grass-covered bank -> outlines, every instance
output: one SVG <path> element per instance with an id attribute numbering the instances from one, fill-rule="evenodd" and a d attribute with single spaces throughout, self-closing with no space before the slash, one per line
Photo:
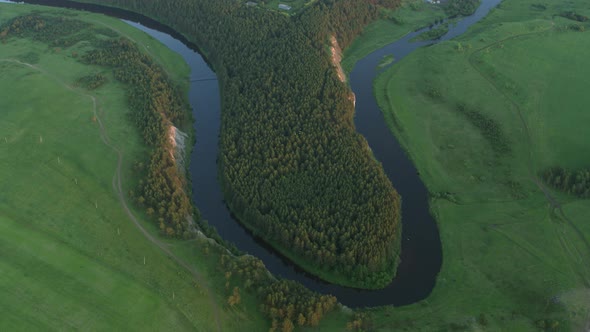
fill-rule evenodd
<path id="1" fill-rule="evenodd" d="M 415 163 L 432 196 L 431 207 L 438 221 L 443 247 L 443 266 L 432 295 L 421 303 L 401 308 L 380 308 L 369 311 L 374 329 L 436 330 L 575 331 L 586 329 L 590 317 L 590 272 L 589 221 L 590 217 L 590 201 L 550 190 L 539 178 L 539 172 L 554 166 L 577 170 L 589 167 L 590 159 L 586 128 L 590 120 L 585 106 L 590 103 L 583 87 L 590 72 L 587 62 L 590 50 L 587 21 L 574 19 L 590 15 L 590 7 L 584 0 L 564 3 L 506 0 L 459 39 L 416 51 L 380 76 L 375 83 L 375 92 L 388 124 Z"/>
<path id="2" fill-rule="evenodd" d="M 54 47 L 26 38 L 8 37 L 0 48 L 0 92 L 0 131 L 2 135 L 0 146 L 0 187 L 3 193 L 0 200 L 0 243 L 1 249 L 0 300 L 0 330 L 45 330 L 49 329 L 122 330 L 264 330 L 271 326 L 259 312 L 258 301 L 247 292 L 241 294 L 240 304 L 231 306 L 227 302 L 228 294 L 219 261 L 223 252 L 203 238 L 189 241 L 165 240 L 158 237 L 158 231 L 142 212 L 131 207 L 131 211 L 147 232 L 187 266 L 182 265 L 144 235 L 132 222 L 122 206 L 113 187 L 118 160 L 118 154 L 101 139 L 101 123 L 110 144 L 122 152 L 121 177 L 125 194 L 140 180 L 133 168 L 133 162 L 145 160 L 148 150 L 129 118 L 125 86 L 103 67 L 82 64 L 79 56 L 93 47 L 83 40 L 69 47 Z M 38 14 L 78 20 L 92 24 L 86 32 L 99 36 L 122 35 L 136 42 L 140 50 L 153 57 L 177 83 L 188 89 L 188 67 L 180 57 L 150 37 L 120 21 L 99 15 L 35 6 L 0 4 L 0 24 L 34 11 Z M 81 77 L 106 77 L 101 86 L 92 91 L 76 85 Z"/>
<path id="3" fill-rule="evenodd" d="M 356 62 L 373 52 L 401 38 L 408 33 L 427 27 L 431 28 L 415 38 L 418 40 L 436 40 L 448 32 L 448 24 L 461 17 L 473 14 L 477 8 L 481 0 L 450 0 L 437 3 L 431 3 L 424 0 L 402 0 L 399 8 L 393 9 L 381 9 L 380 18 L 366 26 L 349 47 L 344 50 L 342 65 L 343 70 L 348 74 L 353 69 Z M 447 22 L 437 28 L 433 26 L 446 21 Z"/>
<path id="4" fill-rule="evenodd" d="M 375 21 L 364 28 L 361 34 L 353 41 L 351 45 L 344 50 L 342 65 L 345 72 L 348 73 L 352 70 L 356 62 L 376 50 L 399 39 L 405 35 L 420 28 L 426 27 L 447 17 L 441 5 L 430 4 L 422 0 L 403 0 L 400 8 L 393 10 L 382 10 L 380 19 Z"/>

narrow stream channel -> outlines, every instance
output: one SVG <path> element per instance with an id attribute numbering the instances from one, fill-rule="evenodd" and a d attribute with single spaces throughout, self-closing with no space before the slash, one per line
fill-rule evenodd
<path id="1" fill-rule="evenodd" d="M 199 52 L 197 47 L 172 29 L 144 16 L 128 11 L 97 5 L 83 4 L 65 0 L 33 0 L 26 3 L 78 9 L 103 14 L 122 19 L 129 24 L 149 34 L 183 57 L 191 69 L 191 80 L 189 99 L 195 120 L 194 126 L 197 142 L 192 151 L 190 170 L 193 188 L 193 201 L 199 208 L 203 217 L 216 227 L 222 238 L 233 243 L 241 250 L 260 258 L 274 275 L 298 281 L 310 289 L 322 293 L 335 295 L 341 303 L 350 307 L 367 307 L 385 305 L 405 305 L 417 302 L 427 297 L 433 289 L 442 261 L 442 250 L 436 222 L 429 213 L 427 190 L 419 177 L 413 164 L 389 130 L 378 107 L 372 91 L 372 82 L 382 70 L 375 70 L 384 55 L 393 54 L 396 59 L 391 66 L 418 48 L 462 35 L 470 26 L 486 16 L 489 11 L 503 0 L 484 0 L 474 15 L 462 19 L 450 28 L 446 35 L 435 42 L 410 42 L 411 39 L 427 29 L 411 33 L 400 40 L 384 47 L 365 57 L 357 63 L 350 76 L 351 87 L 356 96 L 355 124 L 358 130 L 367 140 L 375 156 L 382 164 L 389 178 L 402 197 L 403 235 L 401 262 L 395 279 L 384 289 L 372 291 L 354 289 L 326 283 L 298 268 L 244 228 L 233 218 L 225 204 L 217 177 L 217 163 L 220 122 L 220 95 L 216 76 Z"/>

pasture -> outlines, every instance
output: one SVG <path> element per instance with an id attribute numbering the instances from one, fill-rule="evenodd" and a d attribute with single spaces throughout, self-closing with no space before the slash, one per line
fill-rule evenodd
<path id="1" fill-rule="evenodd" d="M 219 277 L 219 258 L 223 250 L 201 238 L 190 241 L 166 240 L 159 237 L 156 229 L 130 201 L 126 193 L 135 186 L 140 176 L 132 171 L 133 162 L 145 160 L 147 150 L 129 119 L 124 86 L 116 81 L 110 72 L 100 67 L 84 65 L 76 58 L 93 45 L 83 41 L 67 49 L 56 48 L 26 38 L 7 38 L 0 48 L 0 164 L 0 287 L 1 330 L 47 330 L 51 329 L 116 330 L 266 330 L 269 324 L 259 312 L 253 296 L 242 294 L 242 306 L 228 307 L 224 279 Z M 188 67 L 182 59 L 152 38 L 120 21 L 99 15 L 35 6 L 0 4 L 0 23 L 35 10 L 45 15 L 65 16 L 91 23 L 89 30 L 99 39 L 101 32 L 119 34 L 136 42 L 166 68 L 168 74 L 187 89 Z M 75 85 L 78 78 L 102 74 L 107 82 L 93 91 Z M 118 192 L 116 184 L 121 179 L 123 192 Z M 128 214 L 124 207 L 123 200 L 131 207 Z M 137 218 L 139 227 L 133 223 L 130 214 Z"/>
<path id="2" fill-rule="evenodd" d="M 375 93 L 389 126 L 415 163 L 432 196 L 431 211 L 438 221 L 443 247 L 443 266 L 432 295 L 421 303 L 401 308 L 373 309 L 373 324 L 384 330 L 396 327 L 407 331 L 448 329 L 452 330 L 559 331 L 582 330 L 590 320 L 590 247 L 587 242 L 590 235 L 590 202 L 549 189 L 537 175 L 544 169 L 553 165 L 576 169 L 590 166 L 588 134 L 590 95 L 584 91 L 590 72 L 587 60 L 590 55 L 589 23 L 565 18 L 561 14 L 572 11 L 583 16 L 590 16 L 590 6 L 584 1 L 571 1 L 566 4 L 550 2 L 506 0 L 460 38 L 416 51 L 382 74 L 375 82 Z"/>

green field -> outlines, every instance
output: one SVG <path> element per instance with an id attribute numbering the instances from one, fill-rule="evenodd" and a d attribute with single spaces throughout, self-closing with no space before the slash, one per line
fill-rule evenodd
<path id="1" fill-rule="evenodd" d="M 590 167 L 587 135 L 589 95 L 584 93 L 589 72 L 590 41 L 588 24 L 553 15 L 571 11 L 590 17 L 590 6 L 581 0 L 559 5 L 547 1 L 507 0 L 495 11 L 460 39 L 418 51 L 384 73 L 375 84 L 377 97 L 392 130 L 411 156 L 432 195 L 431 209 L 439 224 L 445 260 L 434 291 L 425 301 L 399 308 L 384 307 L 361 311 L 365 316 L 357 320 L 362 330 L 405 331 L 575 331 L 587 329 L 590 318 L 590 201 L 548 190 L 537 177 L 539 171 L 555 165 L 574 169 Z M 260 303 L 251 292 L 242 291 L 239 305 L 228 305 L 229 290 L 246 282 L 218 267 L 225 250 L 201 237 L 190 241 L 164 240 L 139 209 L 125 210 L 127 192 L 139 179 L 132 169 L 133 162 L 146 159 L 147 150 L 128 118 L 124 87 L 105 68 L 82 65 L 74 55 L 92 47 L 83 42 L 63 50 L 29 40 L 10 38 L 0 46 L 0 199 L 0 331 L 61 330 L 142 330 L 267 331 L 271 325 L 259 311 Z M 134 41 L 161 64 L 172 78 L 186 85 L 189 70 L 183 60 L 150 37 L 117 20 L 90 14 L 40 7 L 0 4 L 0 23 L 34 9 L 75 18 L 118 33 Z M 396 21 L 378 20 L 347 51 L 344 65 L 349 71 L 357 59 L 444 14 L 417 2 L 396 12 Z M 342 331 L 353 313 L 346 309 L 329 313 L 319 326 L 309 330 Z M 105 75 L 108 83 L 91 92 L 74 86 L 79 78 L 98 73 Z M 120 194 L 115 180 L 121 179 L 123 187 Z M 121 173 L 116 172 L 122 156 Z"/>
<path id="2" fill-rule="evenodd" d="M 443 246 L 443 266 L 432 294 L 423 302 L 400 308 L 380 308 L 371 311 L 373 327 L 382 330 L 432 331 L 453 330 L 527 331 L 536 330 L 558 331 L 585 330 L 590 319 L 590 202 L 547 189 L 537 175 L 542 170 L 553 165 L 576 169 L 590 167 L 588 132 L 590 95 L 584 92 L 590 73 L 590 35 L 588 22 L 577 22 L 558 15 L 569 10 L 584 16 L 590 15 L 590 4 L 580 0 L 561 4 L 545 1 L 505 0 L 498 8 L 459 39 L 416 51 L 380 76 L 375 83 L 375 92 L 388 124 L 416 165 L 432 196 L 431 209 L 438 222 Z"/>
<path id="3" fill-rule="evenodd" d="M 146 150 L 137 131 L 129 120 L 124 87 L 105 68 L 82 65 L 73 54 L 81 54 L 92 46 L 83 41 L 67 49 L 60 49 L 27 39 L 9 38 L 0 48 L 0 134 L 0 274 L 0 330 L 187 330 L 213 331 L 240 330 L 267 330 L 271 324 L 263 318 L 252 295 L 244 293 L 238 306 L 227 305 L 227 290 L 218 265 L 222 249 L 201 238 L 189 241 L 159 239 L 156 228 L 132 207 L 130 213 L 138 218 L 138 227 L 124 208 L 114 181 L 122 181 L 122 200 L 129 202 L 126 193 L 139 180 L 130 167 L 134 162 L 146 158 Z M 120 21 L 98 15 L 34 6 L 0 4 L 0 25 L 13 17 L 36 10 L 44 15 L 61 15 L 92 23 L 95 28 L 117 32 L 136 42 L 166 68 L 169 75 L 186 86 L 189 68 L 182 59 L 152 38 Z M 107 78 L 107 84 L 89 92 L 74 86 L 77 78 L 102 72 Z M 121 174 L 117 174 L 118 151 L 122 154 Z"/>
<path id="4" fill-rule="evenodd" d="M 442 19 L 446 16 L 442 8 L 437 5 L 431 5 L 422 0 L 403 0 L 401 8 L 392 11 L 386 10 L 382 11 L 382 18 L 368 25 L 360 36 L 356 38 L 350 46 L 344 50 L 342 65 L 343 69 L 346 73 L 350 73 L 357 61 L 376 50 L 399 39 L 410 32 L 429 25 L 438 20 Z"/>

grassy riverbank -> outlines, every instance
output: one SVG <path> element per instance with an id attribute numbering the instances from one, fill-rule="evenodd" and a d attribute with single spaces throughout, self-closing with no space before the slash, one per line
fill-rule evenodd
<path id="1" fill-rule="evenodd" d="M 422 0 L 404 0 L 401 8 L 390 11 L 382 10 L 382 18 L 368 25 L 360 36 L 356 38 L 352 44 L 344 51 L 342 63 L 343 70 L 349 74 L 357 61 L 376 50 L 399 39 L 410 32 L 429 25 L 437 21 L 446 17 L 443 9 L 438 5 L 429 4 Z"/>
<path id="2" fill-rule="evenodd" d="M 93 46 L 83 41 L 69 48 L 58 48 L 24 38 L 7 38 L 0 48 L 0 90 L 3 96 L 0 100 L 0 187 L 3 193 L 0 197 L 0 292 L 1 330 L 83 329 L 88 330 L 266 330 L 270 325 L 260 314 L 257 301 L 246 292 L 241 294 L 241 304 L 229 307 L 224 277 L 220 279 L 219 259 L 223 251 L 202 238 L 190 241 L 162 240 L 155 227 L 145 220 L 143 212 L 130 208 L 154 243 L 132 221 L 122 205 L 113 184 L 119 159 L 116 149 L 122 152 L 121 177 L 123 185 L 123 199 L 132 205 L 126 194 L 140 180 L 132 168 L 133 162 L 146 159 L 147 152 L 138 132 L 130 122 L 124 86 L 116 81 L 110 72 L 101 67 L 82 65 L 76 57 Z M 173 79 L 187 87 L 189 69 L 182 59 L 152 38 L 118 20 L 98 15 L 34 6 L 0 4 L 0 24 L 34 9 L 45 15 L 58 15 L 90 23 L 89 34 L 119 34 L 136 42 L 141 50 L 154 57 Z M 91 92 L 74 85 L 78 78 L 98 73 L 104 74 L 108 82 Z M 101 139 L 101 123 L 108 143 Z"/>
<path id="3" fill-rule="evenodd" d="M 590 318 L 590 268 L 589 226 L 590 202 L 548 190 L 538 177 L 538 172 L 552 165 L 575 169 L 590 166 L 589 147 L 586 132 L 590 119 L 585 106 L 590 103 L 589 95 L 583 91 L 590 72 L 587 60 L 590 55 L 588 24 L 560 17 L 565 12 L 572 11 L 583 16 L 590 16 L 590 7 L 585 1 L 573 1 L 567 4 L 541 3 L 534 1 L 506 0 L 460 39 L 418 50 L 380 76 L 375 83 L 376 95 L 390 127 L 412 158 L 433 197 L 431 205 L 439 225 L 443 247 L 443 266 L 433 293 L 425 301 L 402 308 L 383 308 L 370 311 L 374 328 L 385 330 L 396 328 L 409 331 L 450 329 L 455 330 L 558 331 L 581 330 Z"/>

